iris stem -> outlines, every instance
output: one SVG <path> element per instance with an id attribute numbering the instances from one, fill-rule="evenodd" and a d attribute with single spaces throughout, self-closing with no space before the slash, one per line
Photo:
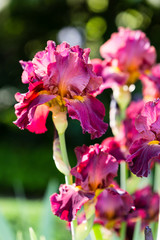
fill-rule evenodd
<path id="1" fill-rule="evenodd" d="M 65 134 L 64 132 L 63 134 L 59 134 L 60 147 L 61 151 L 62 157 L 63 162 L 67 165 L 69 169 L 71 168 L 69 163 L 67 151 L 66 147 Z M 77 221 L 75 220 L 74 219 L 71 223 L 71 228 L 72 240 L 76 240 L 76 231 Z M 70 173 L 69 175 L 65 175 L 65 181 L 67 185 L 69 185 L 73 184 L 73 181 L 72 176 Z"/>
<path id="2" fill-rule="evenodd" d="M 158 226 L 157 239 L 158 240 L 160 239 L 160 201 L 159 203 L 159 215 L 158 222 Z"/>
<path id="3" fill-rule="evenodd" d="M 134 230 L 133 236 L 133 240 L 141 239 L 139 238 L 140 236 L 141 223 L 141 219 L 140 218 L 138 219 L 137 220 Z"/>
<path id="4" fill-rule="evenodd" d="M 126 236 L 126 222 L 122 222 L 120 232 L 120 240 L 125 240 Z"/>
<path id="5" fill-rule="evenodd" d="M 158 163 L 156 163 L 155 166 L 154 182 L 154 191 L 158 193 L 159 195 L 160 193 L 160 164 Z M 159 212 L 158 225 L 157 240 L 159 240 L 160 238 L 160 201 L 159 204 Z"/>
<path id="6" fill-rule="evenodd" d="M 121 161 L 120 168 L 120 187 L 124 190 L 126 190 L 126 163 L 124 160 L 122 163 Z"/>
<path id="7" fill-rule="evenodd" d="M 154 191 L 159 193 L 160 195 L 160 164 L 159 163 L 155 163 L 155 167 L 154 180 Z"/>

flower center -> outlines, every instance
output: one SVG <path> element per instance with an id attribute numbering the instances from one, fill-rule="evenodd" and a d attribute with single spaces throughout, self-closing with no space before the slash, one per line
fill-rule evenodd
<path id="1" fill-rule="evenodd" d="M 132 65 L 128 67 L 127 70 L 129 73 L 129 77 L 127 81 L 127 85 L 130 85 L 135 83 L 138 78 L 140 74 L 139 71 L 138 71 L 136 66 Z"/>
<path id="2" fill-rule="evenodd" d="M 159 141 L 158 140 L 154 140 L 152 141 L 151 141 L 147 144 L 150 145 L 159 145 Z"/>

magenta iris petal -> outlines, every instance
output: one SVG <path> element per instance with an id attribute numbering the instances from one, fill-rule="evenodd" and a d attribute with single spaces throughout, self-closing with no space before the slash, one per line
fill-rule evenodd
<path id="1" fill-rule="evenodd" d="M 146 99 L 153 100 L 159 97 L 160 97 L 160 64 L 155 64 L 150 70 L 148 74 L 144 72 L 145 73 L 141 74 L 140 78 L 142 82 L 143 90 L 143 95 Z"/>
<path id="2" fill-rule="evenodd" d="M 63 220 L 70 222 L 74 219 L 75 219 L 77 211 L 80 210 L 81 206 L 89 200 L 93 198 L 94 197 L 94 193 L 90 192 L 86 192 L 75 187 L 75 185 L 61 185 L 59 189 L 60 193 L 61 194 L 53 194 L 50 198 L 52 212 Z"/>
<path id="3" fill-rule="evenodd" d="M 118 142 L 118 138 L 117 141 L 115 137 L 108 137 L 110 138 L 106 138 L 101 144 L 103 146 L 107 148 L 108 149 L 108 153 L 115 157 L 120 163 L 121 160 L 125 160 L 126 158 L 123 151 L 122 152 L 120 140 Z"/>
<path id="4" fill-rule="evenodd" d="M 142 176 L 146 177 L 149 175 L 152 161 L 158 161 L 160 164 L 160 145 L 149 145 L 147 140 L 141 138 L 141 139 L 138 140 L 134 142 L 130 149 L 131 157 L 130 155 L 127 159 L 127 162 L 129 162 L 129 166 L 131 171 L 139 177 L 143 177 Z"/>
<path id="5" fill-rule="evenodd" d="M 147 177 L 150 172 L 151 164 L 151 163 L 156 161 L 160 163 L 160 124 L 159 126 L 160 120 L 160 101 L 158 98 L 158 100 L 147 102 L 144 106 L 140 114 L 137 118 L 135 122 L 136 128 L 138 132 L 137 135 L 137 139 L 134 140 L 132 144 L 129 150 L 129 151 L 131 155 L 127 157 L 127 162 L 129 162 L 130 170 L 135 174 L 140 177 L 144 176 Z"/>
<path id="6" fill-rule="evenodd" d="M 158 221 L 159 204 L 160 198 L 158 194 L 153 192 L 151 186 L 145 186 L 147 187 L 137 190 L 132 196 L 134 200 L 135 209 L 136 210 L 128 215 L 127 224 L 127 234 L 128 238 L 126 239 L 132 239 L 136 223 L 139 218 L 141 218 L 141 230 L 142 230 L 148 225 L 152 223 L 150 222 L 157 221 Z"/>
<path id="7" fill-rule="evenodd" d="M 28 126 L 27 129 L 31 132 L 35 132 L 36 134 L 43 133 L 48 130 L 47 129 L 46 126 L 45 127 L 47 117 L 49 112 L 49 107 L 45 105 L 41 105 L 37 107 L 34 114 L 33 113 L 33 117 L 31 117 L 31 122 Z"/>
<path id="8" fill-rule="evenodd" d="M 112 155 L 108 154 L 108 153 L 107 149 L 102 147 L 97 144 L 94 145 L 89 147 L 88 147 L 84 145 L 81 147 L 77 147 L 75 150 L 76 155 L 78 160 L 78 163 L 76 167 L 72 168 L 71 173 L 73 175 L 76 177 L 77 185 L 81 185 L 80 186 L 87 191 L 89 190 L 94 191 L 99 188 L 101 189 L 109 186 L 113 180 L 113 178 L 117 175 L 118 167 L 118 163 L 117 161 Z"/>
<path id="9" fill-rule="evenodd" d="M 77 99 L 71 100 L 65 99 L 66 101 L 66 108 L 67 106 L 69 116 L 73 119 L 76 119 L 80 121 L 83 131 L 84 134 L 86 131 L 91 134 L 91 138 L 94 139 L 94 138 L 98 138 L 103 135 L 106 131 L 108 126 L 108 124 L 103 122 L 103 120 L 105 113 L 105 109 L 103 104 L 97 99 L 93 97 L 88 95 L 89 96 L 84 97 L 84 101 L 76 100 Z"/>
<path id="10" fill-rule="evenodd" d="M 112 223 L 116 225 L 116 221 L 123 221 L 127 216 L 133 205 L 133 200 L 131 196 L 125 191 L 119 188 L 107 188 L 109 189 L 105 189 L 98 197 L 96 205 L 96 217 L 104 222 L 104 226 L 105 225 L 111 221 L 112 221 Z"/>
<path id="11" fill-rule="evenodd" d="M 59 112 L 65 112 L 67 106 L 69 114 L 71 117 L 80 121 L 84 132 L 89 132 L 93 138 L 102 136 L 107 129 L 107 124 L 103 122 L 103 120 L 105 113 L 105 109 L 102 103 L 92 97 L 92 93 L 97 90 L 102 82 L 102 77 L 98 76 L 94 73 L 92 65 L 89 62 L 89 57 L 90 49 L 83 49 L 78 46 L 70 47 L 70 45 L 64 42 L 56 47 L 55 43 L 52 41 L 48 41 L 45 50 L 37 53 L 34 57 L 32 61 L 25 62 L 23 61 L 20 62 L 24 70 L 22 74 L 22 83 L 29 83 L 29 92 L 21 96 L 17 93 L 16 97 L 19 103 L 15 105 L 16 113 L 18 118 L 15 122 L 16 125 L 22 129 L 26 128 L 31 131 L 39 133 L 46 130 L 44 123 L 48 113 L 46 107 L 39 108 L 36 110 L 37 106 L 47 103 L 51 112 L 55 115 L 55 109 L 59 109 Z M 41 116 L 40 112 L 44 114 L 44 117 Z M 55 101 L 49 101 L 55 98 Z M 41 131 L 40 128 L 40 124 L 42 124 Z M 38 127 L 36 129 L 36 123 Z"/>
<path id="12" fill-rule="evenodd" d="M 131 67 L 137 69 L 147 69 L 145 68 L 151 66 L 155 63 L 156 57 L 155 47 L 151 46 L 149 40 L 144 33 L 138 30 L 134 31 L 127 28 L 127 29 L 120 27 L 118 33 L 116 33 L 112 34 L 110 40 L 109 40 L 101 46 L 100 51 L 102 57 L 108 59 L 118 59 L 119 65 L 120 68 L 124 70 Z"/>
<path id="13" fill-rule="evenodd" d="M 15 105 L 15 111 L 17 118 L 17 119 L 14 123 L 21 129 L 29 128 L 32 132 L 41 133 L 43 133 L 45 129 L 44 122 L 46 119 L 46 113 L 47 115 L 46 109 L 46 107 L 44 111 L 44 108 L 38 111 L 38 109 L 36 112 L 37 107 L 51 100 L 56 96 L 52 95 L 38 95 L 35 93 L 28 92 L 27 94 L 23 95 L 23 101 Z M 37 126 L 35 120 L 37 119 L 38 121 Z M 40 121 L 43 125 L 41 126 L 39 125 Z M 18 94 L 18 99 L 20 99 L 20 97 Z M 41 116 L 41 114 L 45 114 L 44 116 Z"/>
<path id="14" fill-rule="evenodd" d="M 20 63 L 22 66 L 22 67 L 24 70 L 22 74 L 22 81 L 24 84 L 29 83 L 33 83 L 37 81 L 37 79 L 36 75 L 34 71 L 33 64 L 31 61 L 26 62 L 24 61 L 20 61 Z"/>
<path id="15" fill-rule="evenodd" d="M 45 50 L 43 51 L 37 52 L 32 61 L 34 68 L 34 70 L 37 75 L 40 79 L 44 77 L 45 75 L 46 77 L 48 65 L 53 62 L 55 62 L 55 53 L 54 55 L 55 50 L 56 46 L 55 48 L 55 43 L 52 41 L 48 41 L 47 44 L 47 46 Z"/>
<path id="16" fill-rule="evenodd" d="M 124 72 L 120 71 L 116 71 L 115 68 L 116 70 L 115 66 L 112 65 L 112 61 L 108 61 L 106 60 L 102 61 L 101 59 L 92 59 L 91 62 L 93 66 L 93 70 L 98 76 L 102 76 L 103 80 L 103 82 L 100 86 L 94 93 L 93 95 L 96 96 L 102 93 L 105 89 L 112 88 L 112 89 L 116 86 L 121 86 L 125 84 L 128 78 L 128 74 Z"/>

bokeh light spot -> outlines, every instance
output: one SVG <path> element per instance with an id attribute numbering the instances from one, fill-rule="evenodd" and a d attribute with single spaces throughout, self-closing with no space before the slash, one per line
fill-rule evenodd
<path id="1" fill-rule="evenodd" d="M 146 0 L 147 3 L 152 6 L 156 8 L 160 8 L 160 0 Z"/>
<path id="2" fill-rule="evenodd" d="M 71 27 L 65 27 L 61 29 L 58 34 L 57 39 L 58 37 L 58 42 L 60 43 L 64 41 L 65 41 L 71 45 L 71 46 L 75 45 L 79 45 L 82 46 L 84 41 L 83 40 L 82 36 L 80 32 L 77 28 Z"/>
<path id="3" fill-rule="evenodd" d="M 6 7 L 9 5 L 10 1 L 11 0 L 0 0 L 0 11 L 1 11 Z"/>
<path id="4" fill-rule="evenodd" d="M 141 27 L 143 23 L 143 15 L 139 12 L 137 10 L 131 9 L 126 10 L 128 11 L 121 12 L 118 14 L 115 21 L 116 21 L 116 24 L 119 28 L 119 26 L 128 27 L 132 29 L 136 29 Z"/>
<path id="5" fill-rule="evenodd" d="M 17 89 L 15 87 L 11 86 L 4 86 L 4 87 L 0 89 L 0 110 L 6 108 L 7 108 L 11 106 L 16 102 L 14 96 L 17 91 Z"/>
<path id="6" fill-rule="evenodd" d="M 108 6 L 108 0 L 87 0 L 88 6 L 92 11 L 97 13 L 102 12 L 106 10 Z"/>
<path id="7" fill-rule="evenodd" d="M 101 17 L 95 17 L 91 18 L 87 23 L 86 26 L 86 30 L 87 38 L 90 40 L 96 40 L 101 38 L 104 33 L 105 33 L 107 28 L 107 24 L 105 20 Z"/>

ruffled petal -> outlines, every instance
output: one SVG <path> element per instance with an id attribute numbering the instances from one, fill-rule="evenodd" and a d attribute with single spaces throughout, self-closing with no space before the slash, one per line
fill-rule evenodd
<path id="1" fill-rule="evenodd" d="M 154 129 L 155 131 L 156 129 L 156 133 L 159 134 L 159 130 L 156 126 L 159 120 L 158 121 L 160 114 L 160 100 L 158 99 L 159 100 L 147 102 L 141 112 L 141 113 L 136 120 L 135 124 L 137 129 L 139 133 L 150 130 Z"/>
<path id="2" fill-rule="evenodd" d="M 32 61 L 35 71 L 36 74 L 41 78 L 42 78 L 47 75 L 47 69 L 49 64 L 55 62 L 55 51 L 56 47 L 55 42 L 51 41 L 48 41 L 47 44 L 46 50 L 37 52 Z"/>
<path id="3" fill-rule="evenodd" d="M 152 66 L 155 62 L 156 58 L 156 52 L 154 47 L 150 45 L 149 39 L 146 36 L 143 32 L 138 30 L 134 31 L 127 28 L 120 27 L 118 33 L 116 33 L 112 34 L 110 39 L 105 43 L 101 46 L 100 51 L 102 57 L 108 59 L 118 59 L 119 65 L 119 67 L 123 70 L 130 70 L 128 69 L 136 70 L 145 69 Z"/>
<path id="4" fill-rule="evenodd" d="M 101 189 L 105 188 L 110 185 L 113 180 L 113 178 L 117 175 L 118 167 L 118 163 L 117 161 L 112 155 L 108 154 L 108 149 L 102 147 L 97 144 L 93 146 L 88 147 L 84 145 L 81 147 L 77 147 L 75 150 L 76 155 L 78 160 L 78 163 L 76 167 L 72 168 L 71 173 L 71 174 L 75 176 L 77 181 L 77 185 L 80 185 L 84 190 L 89 191 L 87 190 L 96 191 L 96 189 Z"/>
<path id="5" fill-rule="evenodd" d="M 93 198 L 94 197 L 94 193 L 90 192 L 86 192 L 75 187 L 75 185 L 67 185 L 63 184 L 65 185 L 61 185 L 59 189 L 60 193 L 60 194 L 55 193 L 50 197 L 51 207 L 53 214 L 58 216 L 59 217 L 63 220 L 70 222 L 74 219 L 75 219 L 77 211 L 80 210 L 81 206 L 89 200 Z"/>
<path id="6" fill-rule="evenodd" d="M 80 121 L 83 131 L 83 133 L 87 132 L 91 134 L 91 137 L 92 139 L 101 137 L 106 131 L 108 126 L 108 124 L 103 122 L 103 120 L 105 113 L 105 109 L 103 104 L 97 99 L 89 95 L 82 99 L 82 101 L 77 99 L 71 100 L 73 99 L 65 99 L 66 103 L 66 108 L 67 106 L 69 116 L 73 119 L 76 119 Z"/>
<path id="7" fill-rule="evenodd" d="M 48 130 L 47 129 L 46 126 L 45 127 L 47 117 L 49 112 L 49 107 L 46 105 L 41 105 L 37 107 L 34 114 L 33 113 L 33 118 L 31 122 L 27 127 L 27 129 L 31 132 L 35 132 L 36 134 L 43 133 Z"/>
<path id="8" fill-rule="evenodd" d="M 143 91 L 143 96 L 144 96 L 146 100 L 153 100 L 160 97 L 160 64 L 157 64 L 151 68 L 149 72 L 150 73 L 143 72 L 140 76 L 140 80 L 142 81 Z"/>
<path id="9" fill-rule="evenodd" d="M 24 84 L 29 83 L 33 83 L 37 81 L 38 81 L 38 80 L 34 71 L 33 64 L 31 61 L 26 62 L 21 60 L 20 63 L 21 65 L 24 70 L 22 74 L 22 81 Z"/>
<path id="10" fill-rule="evenodd" d="M 125 160 L 126 158 L 124 153 L 121 148 L 121 144 L 119 139 L 119 141 L 115 139 L 117 138 L 114 137 L 111 137 L 107 138 L 104 140 L 103 141 L 101 144 L 103 146 L 107 148 L 108 149 L 108 153 L 115 157 L 120 163 L 121 160 Z"/>
<path id="11" fill-rule="evenodd" d="M 98 197 L 96 207 L 96 217 L 101 220 L 104 221 L 104 225 L 110 225 L 109 222 L 111 221 L 113 225 L 116 224 L 116 221 L 123 221 L 127 216 L 133 205 L 133 200 L 131 196 L 125 191 L 119 188 L 107 188 L 109 189 L 105 189 Z"/>
<path id="12" fill-rule="evenodd" d="M 56 56 L 57 68 L 60 76 L 59 89 L 62 96 L 66 96 L 69 94 L 72 96 L 76 95 L 80 95 L 86 87 L 89 82 L 90 78 L 89 71 L 88 73 L 86 65 L 83 60 L 84 59 L 82 59 L 78 57 L 78 53 L 74 52 L 72 52 L 68 49 L 66 49 L 66 55 L 58 54 L 57 52 Z"/>
<path id="13" fill-rule="evenodd" d="M 17 120 L 13 122 L 21 129 L 25 129 L 26 128 L 32 132 L 40 133 L 44 133 L 42 132 L 46 131 L 45 125 L 45 121 L 48 114 L 48 108 L 44 107 L 40 108 L 37 109 L 38 106 L 43 104 L 51 100 L 56 97 L 53 95 L 48 95 L 44 94 L 38 95 L 38 94 L 35 89 L 35 91 L 29 91 L 28 93 L 24 94 L 17 93 L 16 95 L 16 99 L 20 102 L 16 104 L 15 105 L 15 111 L 17 118 Z"/>
<path id="14" fill-rule="evenodd" d="M 146 177 L 149 175 L 152 161 L 156 161 L 160 162 L 160 145 L 156 144 L 154 144 L 154 140 L 152 145 L 152 141 L 149 142 L 145 139 L 139 138 L 141 139 L 137 140 L 131 145 L 130 152 L 131 155 L 129 156 L 128 157 L 126 161 L 129 162 L 129 167 L 131 171 L 139 177 Z"/>

